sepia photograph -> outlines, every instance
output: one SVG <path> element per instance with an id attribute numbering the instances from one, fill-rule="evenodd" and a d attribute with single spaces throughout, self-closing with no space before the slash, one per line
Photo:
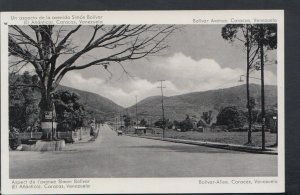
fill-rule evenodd
<path id="1" fill-rule="evenodd" d="M 238 178 L 277 178 L 279 174 L 279 140 L 284 131 L 278 124 L 281 116 L 278 112 L 280 91 L 279 89 L 278 68 L 285 66 L 278 59 L 278 25 L 275 20 L 259 20 L 267 22 L 253 22 L 236 18 L 208 24 L 204 19 L 195 17 L 192 24 L 130 24 L 107 24 L 94 20 L 87 25 L 68 23 L 69 18 L 58 16 L 53 23 L 31 22 L 35 19 L 27 19 L 23 25 L 7 25 L 8 73 L 8 138 L 8 177 L 18 189 L 35 188 L 89 188 L 90 181 L 83 178 L 196 178 L 200 185 L 213 184 L 217 181 L 202 178 L 221 178 L 234 177 L 233 181 L 217 180 L 223 184 L 277 184 L 277 180 L 255 180 Z M 66 180 L 59 180 L 53 183 L 48 180 L 38 180 L 34 185 L 25 182 L 17 183 L 18 179 L 56 179 L 59 178 L 74 179 L 71 184 Z M 91 14 L 86 16 L 96 20 L 100 18 Z"/>

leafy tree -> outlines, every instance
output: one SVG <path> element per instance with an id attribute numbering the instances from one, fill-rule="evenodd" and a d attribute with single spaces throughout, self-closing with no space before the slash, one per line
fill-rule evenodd
<path id="1" fill-rule="evenodd" d="M 39 111 L 38 107 L 39 95 L 38 91 L 30 86 L 34 83 L 34 76 L 30 75 L 29 72 L 24 72 L 24 74 L 10 73 L 9 76 L 9 124 L 10 128 L 17 128 L 20 132 L 29 131 L 39 131 Z"/>
<path id="2" fill-rule="evenodd" d="M 147 121 L 143 118 L 140 122 L 141 127 L 142 126 L 146 126 L 147 125 Z"/>
<path id="3" fill-rule="evenodd" d="M 197 127 L 206 127 L 207 125 L 207 123 L 200 119 L 197 123 Z"/>
<path id="4" fill-rule="evenodd" d="M 172 121 L 168 120 L 166 122 L 166 126 L 168 129 L 172 129 L 172 128 L 174 124 Z"/>
<path id="5" fill-rule="evenodd" d="M 267 129 L 270 129 L 271 127 L 271 121 L 272 121 L 274 116 L 278 117 L 277 116 L 277 110 L 273 109 L 267 109 L 265 112 L 265 124 Z M 261 123 L 262 121 L 262 112 L 260 112 L 257 117 L 257 121 Z"/>
<path id="6" fill-rule="evenodd" d="M 129 115 L 125 115 L 123 116 L 124 120 L 124 123 L 126 127 L 129 127 L 131 123 L 131 119 Z"/>
<path id="7" fill-rule="evenodd" d="M 259 118 L 260 111 L 256 109 L 253 109 L 251 113 L 252 117 L 252 124 L 259 122 L 258 116 Z M 248 111 L 244 113 L 244 114 L 248 120 Z"/>
<path id="8" fill-rule="evenodd" d="M 248 143 L 252 143 L 252 113 L 250 105 L 250 97 L 249 80 L 250 70 L 258 59 L 258 53 L 259 49 L 258 44 L 255 38 L 255 34 L 257 34 L 257 25 L 247 24 L 226 24 L 222 29 L 222 37 L 226 40 L 232 42 L 236 40 L 242 42 L 242 46 L 246 49 L 246 85 L 247 99 L 247 103 L 246 107 L 248 110 Z"/>
<path id="9" fill-rule="evenodd" d="M 157 127 L 163 128 L 164 127 L 165 127 L 168 121 L 168 119 L 163 119 L 165 120 L 160 119 L 153 124 Z"/>
<path id="10" fill-rule="evenodd" d="M 262 149 L 265 150 L 265 128 L 264 130 L 265 122 L 264 124 L 265 116 L 265 106 L 264 85 L 264 68 L 265 62 L 267 58 L 265 56 L 265 48 L 268 50 L 277 49 L 277 24 L 269 24 L 263 25 L 265 24 L 259 24 L 259 28 L 256 39 L 258 43 L 260 52 L 260 60 L 261 80 L 261 113 L 263 121 L 262 122 Z"/>
<path id="11" fill-rule="evenodd" d="M 246 120 L 245 116 L 242 111 L 237 108 L 238 107 L 232 106 L 228 106 L 221 110 L 221 111 L 217 116 L 217 125 L 225 125 L 229 127 L 230 128 L 235 128 L 242 127 L 244 124 Z"/>
<path id="12" fill-rule="evenodd" d="M 182 131 L 187 131 L 192 129 L 193 128 L 193 124 L 189 116 L 190 115 L 186 115 L 186 119 L 180 122 L 180 127 Z"/>
<path id="13" fill-rule="evenodd" d="M 248 110 L 248 125 L 249 123 L 248 132 L 248 143 L 252 143 L 251 131 L 252 123 L 252 111 L 250 99 L 249 80 L 250 76 L 250 69 L 254 68 L 258 69 L 258 65 L 260 60 L 260 67 L 262 67 L 261 71 L 263 76 L 263 68 L 264 56 L 263 47 L 265 46 L 269 49 L 273 49 L 277 47 L 277 40 L 276 31 L 277 26 L 274 24 L 227 24 L 222 29 L 222 37 L 230 42 L 234 42 L 236 40 L 242 43 L 243 48 L 246 52 L 246 61 L 247 59 L 246 68 L 246 82 L 247 100 L 247 104 L 246 106 Z M 263 90 L 263 78 L 262 76 L 262 92 Z"/>
<path id="14" fill-rule="evenodd" d="M 174 119 L 173 123 L 176 127 L 179 123 L 179 121 L 175 120 Z"/>
<path id="15" fill-rule="evenodd" d="M 203 112 L 201 118 L 205 121 L 206 125 L 210 125 L 212 121 L 212 110 L 208 111 L 210 112 Z"/>
<path id="16" fill-rule="evenodd" d="M 54 93 L 54 94 L 53 98 L 57 115 L 58 129 L 60 131 L 74 131 L 76 128 L 84 126 L 91 120 L 91 118 L 84 110 L 84 109 L 83 105 L 79 103 L 79 96 L 76 94 L 67 90 L 59 90 Z"/>
<path id="17" fill-rule="evenodd" d="M 10 67 L 15 68 L 16 66 L 23 67 L 29 65 L 33 68 L 39 81 L 34 86 L 41 91 L 41 100 L 39 106 L 41 110 L 42 121 L 44 118 L 44 112 L 52 110 L 52 95 L 62 79 L 69 71 L 80 70 L 93 66 L 103 67 L 106 71 L 111 63 L 115 63 L 121 66 L 125 70 L 121 63 L 122 61 L 135 60 L 154 55 L 162 51 L 167 47 L 166 38 L 175 31 L 174 25 L 119 25 L 73 26 L 64 26 L 42 25 L 37 26 L 11 25 L 9 28 L 9 45 Z M 78 46 L 72 39 L 75 34 L 79 34 L 81 29 L 85 29 L 85 35 L 88 36 L 85 43 L 82 41 Z M 97 51 L 99 55 L 91 56 L 92 51 Z"/>

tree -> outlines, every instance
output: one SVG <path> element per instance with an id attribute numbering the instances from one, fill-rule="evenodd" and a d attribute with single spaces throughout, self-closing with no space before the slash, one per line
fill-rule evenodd
<path id="1" fill-rule="evenodd" d="M 210 112 L 203 112 L 201 118 L 205 121 L 206 125 L 210 125 L 212 121 L 212 110 L 208 111 Z"/>
<path id="2" fill-rule="evenodd" d="M 129 115 L 125 115 L 123 116 L 124 120 L 124 123 L 125 127 L 129 127 L 131 123 L 131 119 Z"/>
<path id="3" fill-rule="evenodd" d="M 262 150 L 265 150 L 265 107 L 264 88 L 264 71 L 265 53 L 264 49 L 266 48 L 268 50 L 277 49 L 277 24 L 266 24 L 268 25 L 259 24 L 259 32 L 257 35 L 256 39 L 258 43 L 260 52 L 260 60 L 261 80 L 261 108 L 262 122 Z"/>
<path id="4" fill-rule="evenodd" d="M 275 110 L 271 108 L 267 109 L 265 111 L 265 125 L 267 129 L 270 129 L 271 128 L 271 124 L 274 116 L 278 117 L 277 116 L 277 110 Z M 262 123 L 262 112 L 260 112 L 257 117 L 258 122 Z"/>
<path id="5" fill-rule="evenodd" d="M 193 128 L 193 124 L 189 116 L 190 115 L 186 115 L 186 119 L 180 122 L 180 127 L 182 131 L 187 131 L 192 129 Z"/>
<path id="6" fill-rule="evenodd" d="M 154 122 L 154 125 L 157 127 L 163 128 L 166 124 L 166 120 L 167 122 L 166 118 L 165 120 L 159 119 L 159 120 Z"/>
<path id="7" fill-rule="evenodd" d="M 167 48 L 166 38 L 175 31 L 174 25 L 111 25 L 83 26 L 55 26 L 51 25 L 31 26 L 21 26 L 11 25 L 9 28 L 9 55 L 14 58 L 10 62 L 10 67 L 14 67 L 18 66 L 23 67 L 30 63 L 38 77 L 38 81 L 34 86 L 41 91 L 41 100 L 39 105 L 41 112 L 41 119 L 44 120 L 44 112 L 53 110 L 52 95 L 62 79 L 69 71 L 80 70 L 93 66 L 97 66 L 102 67 L 107 70 L 109 63 L 117 63 L 126 71 L 121 62 L 129 60 L 135 60 L 154 55 Z M 84 32 L 89 36 L 88 40 L 80 45 L 75 45 L 72 39 L 82 28 L 91 32 Z M 90 57 L 91 51 L 98 51 L 100 55 Z"/>
<path id="8" fill-rule="evenodd" d="M 234 106 L 228 106 L 221 110 L 219 114 L 217 116 L 217 125 L 224 125 L 229 126 L 227 127 L 231 129 L 234 128 L 238 128 L 243 126 L 246 120 L 245 116 L 241 110 Z"/>
<path id="9" fill-rule="evenodd" d="M 39 127 L 38 123 L 39 121 L 39 111 L 38 107 L 39 95 L 38 91 L 34 88 L 30 87 L 34 80 L 34 76 L 30 75 L 28 72 L 24 72 L 24 74 L 20 74 L 12 73 L 9 74 L 9 124 L 10 128 L 17 128 L 20 132 L 29 131 L 38 131 Z"/>
<path id="10" fill-rule="evenodd" d="M 268 50 L 277 48 L 277 24 L 227 24 L 222 29 L 222 37 L 226 40 L 233 42 L 234 40 L 238 40 L 243 43 L 243 47 L 246 49 L 247 69 L 246 78 L 247 100 L 247 104 L 246 106 L 248 110 L 248 125 L 249 123 L 248 132 L 248 143 L 252 143 L 251 131 L 252 121 L 252 111 L 250 103 L 250 94 L 249 87 L 250 69 L 255 67 L 257 69 L 261 69 L 262 101 L 264 102 L 264 95 L 263 93 L 264 89 L 264 79 L 263 72 L 265 58 L 264 55 L 264 48 L 265 46 Z M 262 107 L 264 107 L 264 103 L 263 102 Z"/>
<path id="11" fill-rule="evenodd" d="M 255 39 L 255 34 L 257 34 L 257 25 L 247 24 L 226 24 L 222 29 L 222 37 L 226 40 L 232 42 L 236 40 L 241 41 L 242 45 L 246 50 L 246 85 L 247 103 L 246 107 L 248 110 L 248 144 L 252 143 L 252 113 L 250 103 L 250 97 L 249 80 L 250 70 L 254 65 L 258 58 L 258 54 L 259 48 L 256 40 Z"/>
<path id="12" fill-rule="evenodd" d="M 256 102 L 254 98 L 252 97 L 251 96 L 250 101 L 251 114 L 252 118 L 251 116 L 252 122 L 251 120 L 252 124 L 256 122 L 258 122 L 258 118 L 259 110 L 256 109 Z M 248 113 L 249 115 L 248 110 L 246 113 L 245 111 L 245 117 L 246 115 L 248 119 Z"/>
<path id="13" fill-rule="evenodd" d="M 147 125 L 147 121 L 143 118 L 140 122 L 141 127 L 142 126 L 146 126 Z"/>
<path id="14" fill-rule="evenodd" d="M 173 124 L 175 128 L 176 129 L 180 128 L 180 122 L 176 120 L 175 121 L 174 119 Z"/>
<path id="15" fill-rule="evenodd" d="M 53 98 L 54 103 L 57 116 L 57 120 L 58 124 L 57 129 L 60 131 L 75 131 L 76 128 L 84 126 L 91 120 L 91 118 L 84 109 L 83 105 L 79 103 L 79 96 L 76 94 L 67 90 L 59 90 L 54 93 Z"/>

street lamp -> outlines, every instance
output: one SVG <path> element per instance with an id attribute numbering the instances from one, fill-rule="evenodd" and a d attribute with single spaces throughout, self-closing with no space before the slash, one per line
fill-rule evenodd
<path id="1" fill-rule="evenodd" d="M 244 75 L 240 75 L 240 80 L 239 78 L 238 82 L 243 82 L 242 77 L 247 77 Z M 248 77 L 254 79 L 261 80 L 261 78 L 253 77 Z"/>
<path id="2" fill-rule="evenodd" d="M 276 142 L 275 146 L 278 146 L 278 134 L 277 121 L 277 116 L 273 116 L 273 119 L 275 124 L 276 136 Z"/>

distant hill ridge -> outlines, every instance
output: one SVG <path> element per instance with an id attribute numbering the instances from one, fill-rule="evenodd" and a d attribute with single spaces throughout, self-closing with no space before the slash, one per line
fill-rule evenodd
<path id="1" fill-rule="evenodd" d="M 85 91 L 65 86 L 61 85 L 57 89 L 68 90 L 77 94 L 80 96 L 79 102 L 83 104 L 86 110 L 92 113 L 93 114 L 95 118 L 102 119 L 108 119 L 113 117 L 118 113 L 124 109 L 123 107 L 115 103 L 111 100 L 95 93 Z"/>
<path id="2" fill-rule="evenodd" d="M 202 112 L 213 111 L 214 118 L 222 108 L 228 106 L 236 106 L 242 109 L 246 110 L 246 85 L 240 85 L 233 87 L 206 91 L 200 92 L 195 92 L 179 95 L 167 97 L 164 97 L 165 117 L 171 120 L 182 120 L 188 115 L 197 119 L 201 119 Z M 161 108 L 161 96 L 152 96 L 154 97 L 149 97 L 139 102 L 138 103 L 138 114 L 140 118 L 153 118 L 154 121 L 161 117 L 162 113 Z M 277 104 L 277 86 L 267 85 L 265 87 L 265 100 L 266 108 L 268 108 L 276 104 Z M 260 110 L 261 100 L 261 90 L 260 85 L 252 84 L 250 86 L 250 92 L 251 96 L 255 98 L 256 102 L 256 108 Z M 135 105 L 127 109 L 131 113 L 135 113 Z"/>
<path id="3" fill-rule="evenodd" d="M 246 85 L 240 85 L 233 87 L 199 92 L 195 92 L 179 95 L 164 97 L 165 117 L 171 120 L 183 120 L 187 114 L 193 118 L 200 119 L 203 111 L 204 112 L 211 110 L 213 111 L 213 116 L 215 117 L 221 109 L 226 106 L 236 106 L 240 108 L 246 110 Z M 122 113 L 123 114 L 127 113 L 134 118 L 136 105 L 134 105 L 128 108 L 125 108 L 102 96 L 95 93 L 88 92 L 64 86 L 59 86 L 60 89 L 65 89 L 77 93 L 80 97 L 80 102 L 85 105 L 85 109 L 91 112 L 98 118 L 110 119 Z M 150 96 L 138 102 L 138 115 L 139 119 L 146 118 L 144 119 L 158 120 L 162 116 L 161 107 L 161 96 Z M 265 103 L 267 109 L 277 104 L 277 86 L 267 85 L 265 87 Z M 250 86 L 250 95 L 256 99 L 256 108 L 260 110 L 260 89 L 261 91 L 260 85 L 252 84 Z"/>

